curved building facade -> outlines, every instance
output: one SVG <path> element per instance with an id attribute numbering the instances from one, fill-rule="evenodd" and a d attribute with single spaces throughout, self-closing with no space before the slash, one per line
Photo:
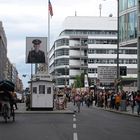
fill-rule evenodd
<path id="1" fill-rule="evenodd" d="M 125 64 L 127 67 L 127 77 L 123 77 L 125 78 L 130 80 L 129 84 L 135 86 L 136 86 L 137 76 L 137 1 L 139 0 L 119 0 L 119 64 L 120 66 Z"/>
<path id="2" fill-rule="evenodd" d="M 98 67 L 101 66 L 116 66 L 117 64 L 117 18 L 115 17 L 86 17 L 74 16 L 72 17 L 67 17 L 64 22 L 62 31 L 51 49 L 49 59 L 49 72 L 54 76 L 56 87 L 61 88 L 65 87 L 65 86 L 69 87 L 73 84 L 76 77 L 76 76 L 81 74 L 82 73 L 88 74 L 88 77 L 92 83 L 98 78 Z"/>

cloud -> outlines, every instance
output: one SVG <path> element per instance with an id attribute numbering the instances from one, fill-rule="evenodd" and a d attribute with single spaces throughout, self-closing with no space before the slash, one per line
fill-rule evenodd
<path id="1" fill-rule="evenodd" d="M 3 25 L 6 35 L 7 39 L 8 57 L 12 63 L 15 63 L 20 76 L 24 81 L 24 83 L 27 87 L 27 81 L 25 82 L 25 78 L 26 80 L 28 79 L 21 76 L 26 73 L 30 73 L 30 66 L 29 64 L 25 64 L 26 42 L 26 37 L 33 36 L 47 36 L 48 28 L 48 1 L 46 0 L 0 0 L 0 21 L 4 22 L 3 23 Z M 64 20 L 67 16 L 73 16 L 75 15 L 75 11 L 77 12 L 77 16 L 99 16 L 99 5 L 101 2 L 102 6 L 102 16 L 107 16 L 111 13 L 113 13 L 113 15 L 116 15 L 117 5 L 115 4 L 117 4 L 116 0 L 105 0 L 107 1 L 99 0 L 51 0 L 52 5 L 54 14 L 50 21 L 51 23 L 51 44 L 53 44 L 53 42 L 58 36 L 61 31 L 62 24 Z"/>

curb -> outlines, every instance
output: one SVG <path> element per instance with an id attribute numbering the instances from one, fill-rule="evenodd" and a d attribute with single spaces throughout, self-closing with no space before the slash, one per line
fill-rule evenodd
<path id="1" fill-rule="evenodd" d="M 74 111 L 68 110 L 63 110 L 59 111 L 15 111 L 15 114 L 74 114 Z"/>
<path id="2" fill-rule="evenodd" d="M 119 111 L 108 109 L 100 108 L 99 106 L 99 108 L 94 106 L 94 108 L 101 110 L 102 110 L 115 113 L 119 114 L 132 116 L 135 117 L 140 118 L 140 115 L 135 114 L 131 114 L 126 111 L 127 112 L 123 111 L 125 112 L 121 111 Z"/>

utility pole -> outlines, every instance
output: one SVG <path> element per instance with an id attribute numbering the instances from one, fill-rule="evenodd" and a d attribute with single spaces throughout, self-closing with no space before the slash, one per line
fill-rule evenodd
<path id="1" fill-rule="evenodd" d="M 137 90 L 140 90 L 140 26 L 139 28 L 140 24 L 140 11 L 139 13 L 140 9 L 140 0 L 137 0 L 137 22 L 138 20 L 137 24 L 138 22 L 137 27 L 137 65 L 138 69 L 137 76 Z"/>

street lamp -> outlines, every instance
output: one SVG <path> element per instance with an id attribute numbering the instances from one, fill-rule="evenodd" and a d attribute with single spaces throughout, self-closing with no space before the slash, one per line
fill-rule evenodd
<path id="1" fill-rule="evenodd" d="M 140 90 L 140 11 L 139 13 L 140 9 L 140 1 L 138 0 L 137 5 L 137 24 L 138 22 L 137 27 L 137 52 L 138 50 L 137 55 L 138 55 L 137 58 L 137 65 L 138 69 L 137 76 L 137 90 Z"/>
<path id="2" fill-rule="evenodd" d="M 67 66 L 65 66 L 65 88 L 67 85 L 67 75 L 66 77 L 67 73 Z"/>
<path id="3" fill-rule="evenodd" d="M 117 76 L 116 74 L 117 78 L 117 81 L 119 81 L 120 76 L 119 63 L 119 0 L 115 0 L 117 1 L 117 55 L 116 59 L 117 63 Z M 118 84 L 116 84 L 116 88 L 115 86 L 116 91 L 117 93 L 119 89 L 118 88 Z M 102 0 L 105 1 L 107 0 Z"/>

